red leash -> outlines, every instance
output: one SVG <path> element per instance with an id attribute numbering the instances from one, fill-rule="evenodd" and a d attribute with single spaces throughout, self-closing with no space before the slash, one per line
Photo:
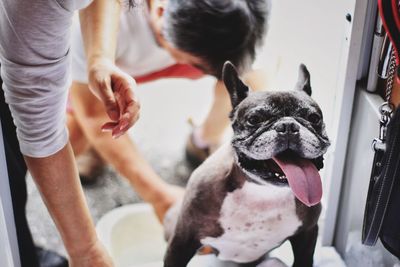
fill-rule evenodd
<path id="1" fill-rule="evenodd" d="M 399 4 L 399 0 L 378 0 L 378 5 L 379 11 L 383 24 L 388 36 L 392 43 L 396 59 L 396 65 L 399 66 L 400 62 L 400 17 Z M 400 83 L 400 68 L 397 68 L 397 78 Z"/>

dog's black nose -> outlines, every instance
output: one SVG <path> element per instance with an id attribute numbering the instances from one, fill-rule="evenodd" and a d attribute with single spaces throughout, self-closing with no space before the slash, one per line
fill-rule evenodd
<path id="1" fill-rule="evenodd" d="M 280 134 L 295 134 L 299 133 L 300 128 L 299 125 L 293 122 L 283 122 L 276 125 L 275 130 Z"/>
<path id="2" fill-rule="evenodd" d="M 290 126 L 290 129 L 292 133 L 298 133 L 300 130 L 300 126 L 297 124 L 292 122 Z"/>

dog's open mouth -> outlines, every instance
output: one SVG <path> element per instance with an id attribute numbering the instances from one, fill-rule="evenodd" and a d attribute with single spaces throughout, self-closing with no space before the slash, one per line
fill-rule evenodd
<path id="1" fill-rule="evenodd" d="M 321 167 L 317 159 L 306 159 L 301 157 L 296 153 L 290 150 L 287 150 L 267 160 L 254 160 L 243 158 L 240 162 L 241 166 L 262 178 L 263 180 L 276 185 L 289 185 L 289 186 L 298 200 L 310 207 L 320 203 L 322 196 L 322 182 L 318 171 L 317 166 Z"/>
<path id="2" fill-rule="evenodd" d="M 281 184 L 286 185 L 289 183 L 285 174 L 279 166 L 273 159 L 270 159 L 263 162 L 263 167 L 269 171 L 264 175 L 265 179 L 269 181 L 269 182 L 273 182 L 275 184 Z"/>
<path id="3" fill-rule="evenodd" d="M 322 182 L 318 170 L 312 160 L 302 158 L 290 151 L 286 151 L 277 155 L 271 159 L 267 161 L 269 168 L 273 173 L 275 177 L 272 179 L 277 179 L 282 183 L 288 183 L 297 199 L 309 207 L 317 204 L 321 201 L 322 195 Z"/>

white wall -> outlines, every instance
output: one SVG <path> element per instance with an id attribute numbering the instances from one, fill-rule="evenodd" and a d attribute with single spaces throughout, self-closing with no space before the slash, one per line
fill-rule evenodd
<path id="1" fill-rule="evenodd" d="M 339 71 L 339 66 L 342 50 L 344 33 L 347 25 L 345 18 L 346 13 L 343 1 L 319 0 L 304 0 L 300 1 L 286 0 L 272 0 L 272 8 L 270 26 L 264 49 L 260 54 L 256 64 L 267 68 L 272 75 L 272 87 L 278 89 L 292 89 L 297 79 L 298 65 L 304 62 L 310 71 L 314 97 L 322 107 L 329 131 L 332 125 L 331 121 L 334 111 L 334 102 L 336 94 L 337 79 Z"/>

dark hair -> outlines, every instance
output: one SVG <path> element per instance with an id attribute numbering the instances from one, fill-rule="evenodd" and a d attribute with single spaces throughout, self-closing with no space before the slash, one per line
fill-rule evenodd
<path id="1" fill-rule="evenodd" d="M 238 67 L 239 71 L 242 71 L 252 63 L 255 57 L 257 46 L 262 43 L 267 27 L 267 18 L 269 11 L 269 0 L 169 0 L 166 6 L 163 33 L 164 37 L 177 48 L 199 57 L 207 63 L 207 71 L 218 78 L 221 78 L 223 64 L 227 60 L 229 60 Z"/>
<path id="2" fill-rule="evenodd" d="M 139 5 L 138 4 L 136 1 L 138 0 L 128 0 L 127 3 L 127 5 L 129 9 L 134 8 L 135 8 Z M 124 2 L 126 3 L 125 0 Z"/>

